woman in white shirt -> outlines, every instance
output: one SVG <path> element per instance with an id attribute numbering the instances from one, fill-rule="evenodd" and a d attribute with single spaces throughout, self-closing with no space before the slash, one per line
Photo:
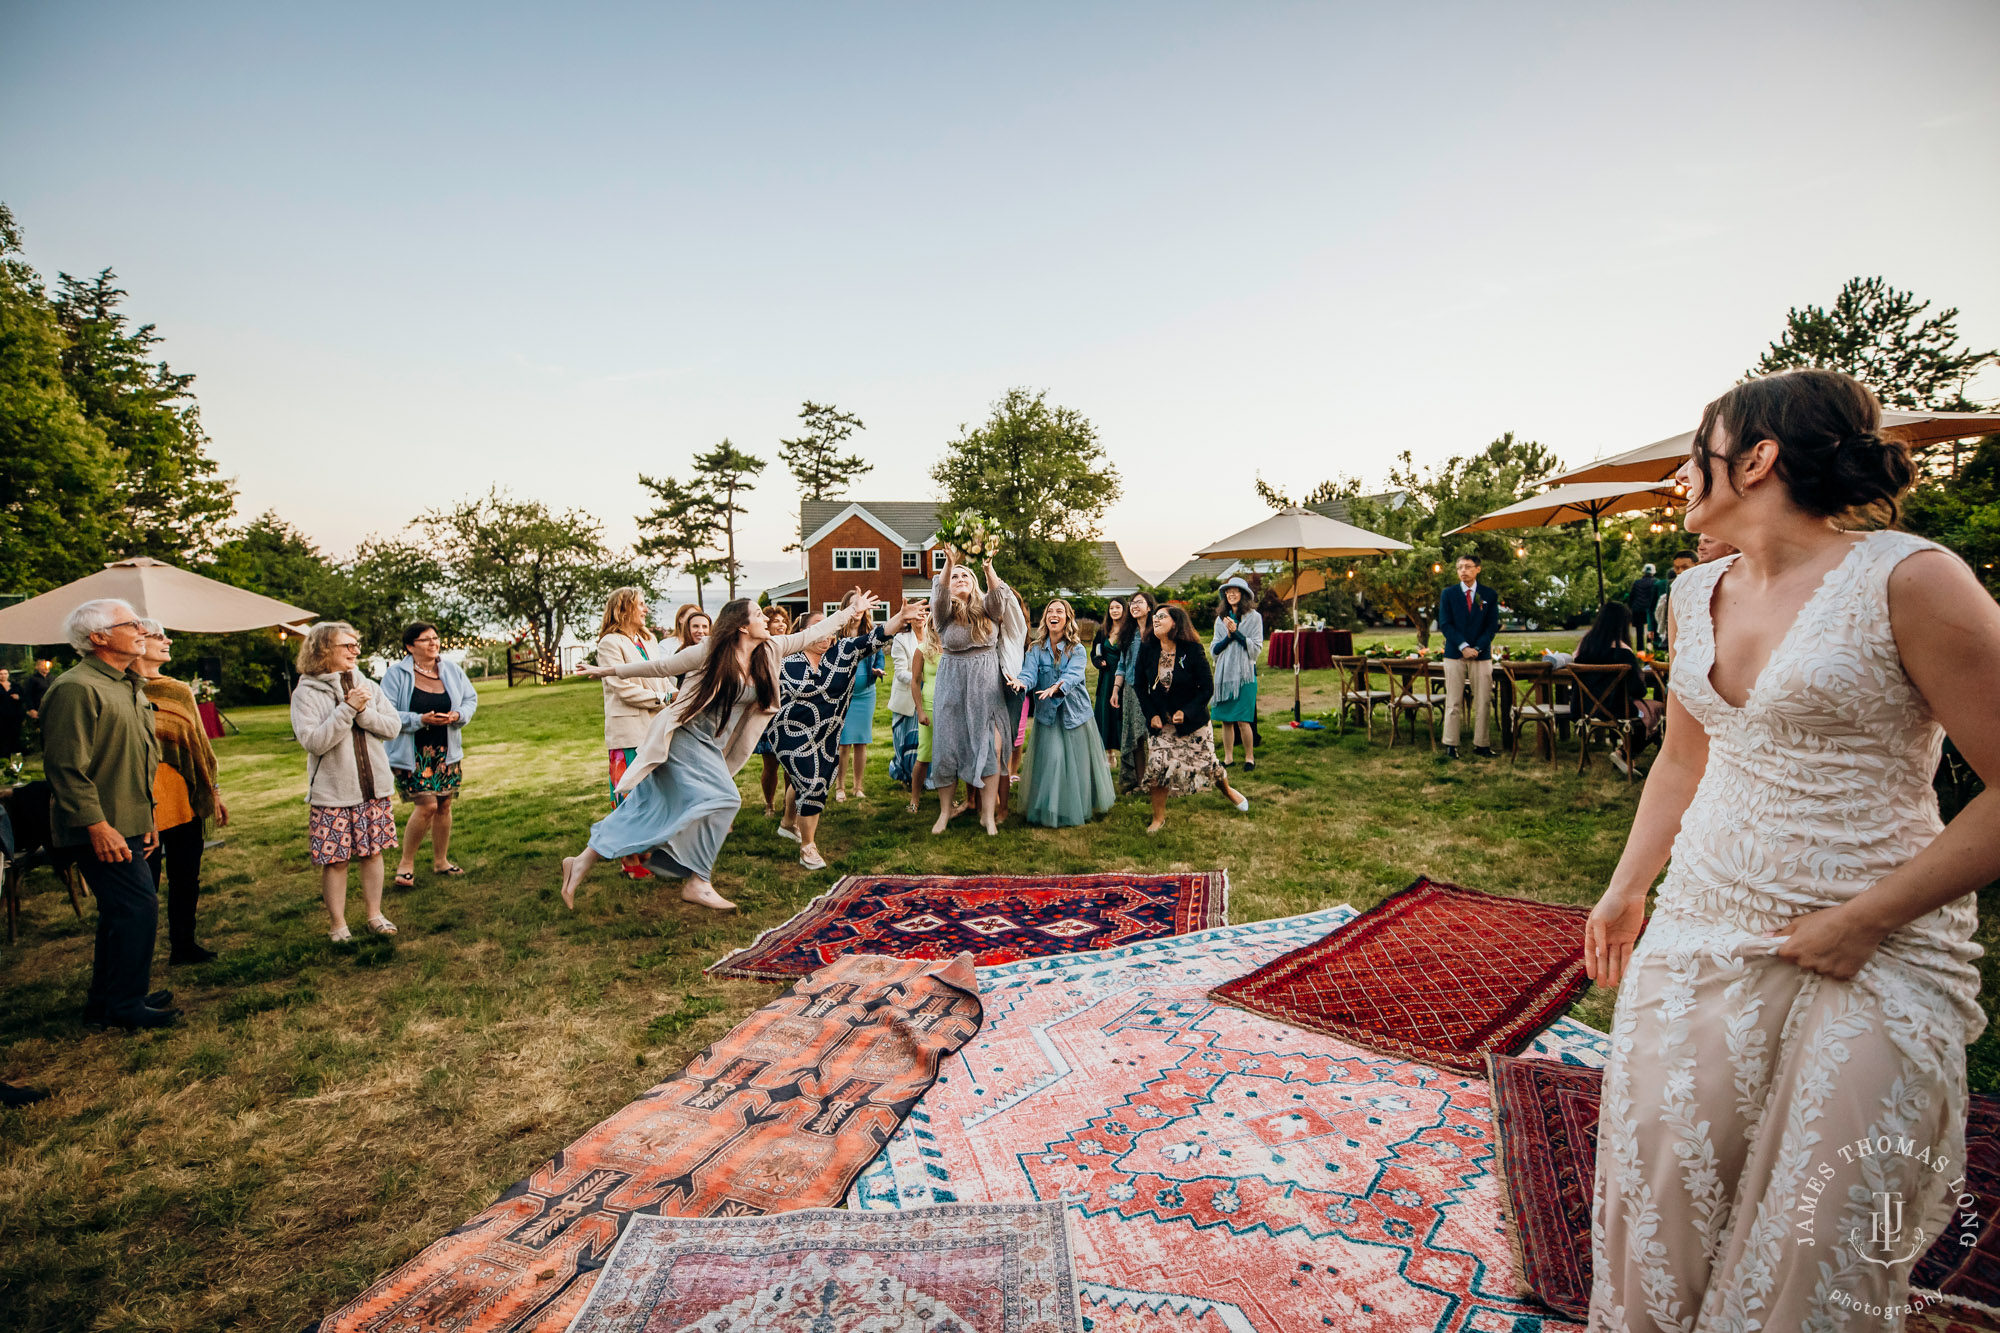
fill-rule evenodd
<path id="1" fill-rule="evenodd" d="M 614 810 L 624 801 L 617 784 L 633 760 L 655 716 L 674 696 L 674 682 L 665 677 L 622 677 L 614 675 L 603 679 L 605 743 L 608 751 L 611 800 Z M 646 628 L 646 604 L 642 590 L 629 586 L 616 589 L 607 600 L 596 650 L 596 662 L 607 667 L 664 656 L 662 645 L 651 637 Z M 640 880 L 650 878 L 643 855 L 623 857 L 620 873 L 628 879 Z"/>

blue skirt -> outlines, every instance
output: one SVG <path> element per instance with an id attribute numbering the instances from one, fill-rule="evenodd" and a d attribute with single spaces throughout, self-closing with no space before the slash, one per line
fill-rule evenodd
<path id="1" fill-rule="evenodd" d="M 1234 697 L 1226 702 L 1217 702 L 1211 705 L 1211 720 L 1218 723 L 1251 723 L 1256 719 L 1257 683 L 1254 679 L 1239 687 Z"/>
<path id="2" fill-rule="evenodd" d="M 872 683 L 863 688 L 858 688 L 853 692 L 843 718 L 843 725 L 839 741 L 840 745 L 863 745 L 872 743 L 877 697 L 877 686 Z"/>
<path id="3" fill-rule="evenodd" d="M 1028 823 L 1046 827 L 1071 827 L 1111 810 L 1117 793 L 1097 728 L 1089 721 L 1070 729 L 1055 723 L 1034 723 L 1026 751 L 1023 784 L 1026 794 L 1023 812 Z"/>
<path id="4" fill-rule="evenodd" d="M 658 849 L 660 868 L 672 874 L 710 878 L 719 852 L 741 807 L 741 796 L 707 717 L 674 731 L 666 762 L 651 772 L 608 817 L 594 824 L 588 844 L 601 857 L 610 861 Z"/>

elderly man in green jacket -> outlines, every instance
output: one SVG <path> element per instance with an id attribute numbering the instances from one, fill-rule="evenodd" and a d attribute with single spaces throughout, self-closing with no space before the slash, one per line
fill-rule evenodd
<path id="1" fill-rule="evenodd" d="M 163 1007 L 171 996 L 147 994 L 158 916 L 157 891 L 145 859 L 155 840 L 151 785 L 161 757 L 143 677 L 134 669 L 145 639 L 134 609 L 117 600 L 94 600 L 78 606 L 65 621 L 66 637 L 82 659 L 51 685 L 42 703 L 45 773 L 53 789 L 52 840 L 56 848 L 72 850 L 99 905 L 93 973 L 84 1015 L 86 1021 L 119 1025 L 129 1029 L 171 1025 L 178 1011 Z"/>

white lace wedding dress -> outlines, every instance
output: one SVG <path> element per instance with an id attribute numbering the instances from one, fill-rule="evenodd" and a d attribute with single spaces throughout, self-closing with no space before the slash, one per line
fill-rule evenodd
<path id="1" fill-rule="evenodd" d="M 1903 670 L 1888 615 L 1888 578 L 1900 559 L 1935 545 L 1906 533 L 1876 532 L 1858 541 L 1805 605 L 1739 710 L 1709 685 L 1714 652 L 1711 591 L 1735 556 L 1690 570 L 1675 582 L 1674 694 L 1709 735 L 1708 765 L 1682 823 L 1654 912 L 1620 989 L 1603 1092 L 1593 1212 L 1593 1332 L 1899 1328 L 1880 1308 L 1904 1297 L 1915 1256 L 1952 1221 L 1966 1110 L 1965 1047 L 1986 1025 L 1978 1000 L 1975 898 L 1969 894 L 1895 932 L 1850 983 L 1823 978 L 1776 957 L 1772 931 L 1800 915 L 1846 901 L 1919 852 L 1942 828 L 1932 785 L 1943 734 Z"/>

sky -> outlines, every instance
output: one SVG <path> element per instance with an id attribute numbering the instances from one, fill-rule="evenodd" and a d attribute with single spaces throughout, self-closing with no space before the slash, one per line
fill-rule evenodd
<path id="1" fill-rule="evenodd" d="M 1091 419 L 1123 486 L 1101 529 L 1148 576 L 1263 516 L 1254 478 L 1297 492 L 1340 474 L 1378 484 L 1399 451 L 1432 463 L 1513 430 L 1576 464 L 1680 432 L 1778 336 L 1789 306 L 1830 302 L 1848 277 L 1874 275 L 1960 311 L 1967 342 L 2000 347 L 2000 8 L 1989 0 L 1784 3 L 758 5 L 38 5 L 0 0 L 0 189 L 44 274 L 116 268 L 133 318 L 157 324 L 175 369 L 194 372 L 204 422 L 245 517 L 273 508 L 335 553 L 491 486 L 593 514 L 623 544 L 647 505 L 637 474 L 685 474 L 691 456 L 725 437 L 771 461 L 738 536 L 755 587 L 796 571 L 797 490 L 775 454 L 808 397 L 861 415 L 859 499 L 926 499 L 945 444 L 1013 385 L 1042 390 Z"/>

